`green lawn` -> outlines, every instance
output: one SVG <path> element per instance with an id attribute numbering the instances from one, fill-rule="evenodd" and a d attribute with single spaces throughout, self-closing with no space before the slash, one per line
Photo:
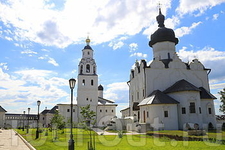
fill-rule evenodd
<path id="1" fill-rule="evenodd" d="M 167 150 L 169 149 L 178 150 L 186 149 L 191 150 L 214 150 L 212 149 L 220 150 L 224 150 L 225 146 L 217 143 L 212 143 L 205 141 L 177 141 L 166 138 L 158 138 L 146 135 L 124 135 L 122 139 L 115 135 L 108 136 L 110 135 L 96 135 L 96 150 L 130 150 L 134 149 L 143 150 L 150 150 L 154 149 Z M 55 132 L 48 132 L 48 136 L 45 136 L 46 132 L 41 133 L 39 139 L 35 140 L 35 130 L 30 129 L 30 133 L 26 135 L 26 131 L 18 130 L 16 131 L 21 134 L 26 140 L 38 150 L 68 150 L 69 129 L 65 129 L 65 132 L 59 131 L 57 140 L 53 140 Z M 86 131 L 79 129 L 74 129 L 73 132 L 74 133 L 75 147 L 76 150 L 87 150 L 87 143 L 89 140 L 89 135 Z M 160 131 L 159 133 L 175 134 L 176 135 L 184 133 L 181 131 Z M 211 133 L 213 134 L 209 136 L 216 136 L 216 133 Z M 225 136 L 222 134 L 223 138 Z"/>

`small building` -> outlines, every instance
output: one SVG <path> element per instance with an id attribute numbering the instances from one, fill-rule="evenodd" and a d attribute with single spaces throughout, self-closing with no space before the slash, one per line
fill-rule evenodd
<path id="1" fill-rule="evenodd" d="M 30 115 L 26 114 L 16 114 L 10 113 L 8 114 L 9 113 L 5 114 L 5 119 L 4 128 L 26 128 L 28 125 L 30 128 L 34 128 L 37 127 L 37 119 L 38 119 L 37 115 L 29 114 Z"/>
<path id="2" fill-rule="evenodd" d="M 39 121 L 43 128 L 44 127 L 50 127 L 51 123 L 50 124 L 51 120 L 58 109 L 58 106 L 55 106 L 51 109 L 47 109 L 47 108 L 40 113 Z"/>
<path id="3" fill-rule="evenodd" d="M 3 128 L 4 127 L 5 119 L 5 113 L 7 112 L 1 105 L 0 107 L 0 128 Z"/>

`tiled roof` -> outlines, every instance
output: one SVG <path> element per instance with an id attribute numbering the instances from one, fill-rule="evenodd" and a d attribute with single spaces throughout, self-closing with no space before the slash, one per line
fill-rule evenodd
<path id="1" fill-rule="evenodd" d="M 200 89 L 195 86 L 187 81 L 183 79 L 179 81 L 174 84 L 170 87 L 165 90 L 164 93 L 169 93 L 183 91 L 200 91 Z"/>
<path id="2" fill-rule="evenodd" d="M 110 103 L 114 103 L 114 101 L 100 97 L 98 97 L 98 101 L 102 103 L 105 102 Z"/>
<path id="3" fill-rule="evenodd" d="M 127 108 L 120 110 L 120 112 L 130 109 L 130 107 L 127 107 Z"/>
<path id="4" fill-rule="evenodd" d="M 54 106 L 48 113 L 56 114 L 55 113 L 55 111 L 58 110 L 58 106 Z"/>
<path id="5" fill-rule="evenodd" d="M 200 98 L 203 99 L 217 99 L 217 98 L 204 88 L 202 87 L 198 88 L 201 90 L 200 93 Z"/>
<path id="6" fill-rule="evenodd" d="M 7 112 L 1 105 L 0 107 L 0 112 Z"/>
<path id="7" fill-rule="evenodd" d="M 46 114 L 51 110 L 46 109 L 42 111 L 41 114 L 45 115 Z"/>
<path id="8" fill-rule="evenodd" d="M 165 94 L 159 90 L 156 90 L 152 92 L 148 97 L 141 101 L 141 102 L 138 106 L 146 105 L 155 104 L 178 104 L 179 102 L 169 96 Z"/>

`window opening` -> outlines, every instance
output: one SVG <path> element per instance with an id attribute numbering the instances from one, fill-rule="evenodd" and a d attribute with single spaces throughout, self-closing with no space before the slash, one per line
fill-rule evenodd
<path id="1" fill-rule="evenodd" d="M 186 114 L 186 108 L 184 107 L 182 107 L 182 114 Z"/>
<path id="2" fill-rule="evenodd" d="M 86 66 L 86 72 L 89 73 L 90 73 L 90 65 L 88 63 Z"/>
<path id="3" fill-rule="evenodd" d="M 190 107 L 189 105 L 190 111 L 190 113 L 196 113 L 195 106 L 195 102 L 190 102 Z"/>
<path id="4" fill-rule="evenodd" d="M 168 117 L 168 111 L 164 111 L 164 117 Z"/>

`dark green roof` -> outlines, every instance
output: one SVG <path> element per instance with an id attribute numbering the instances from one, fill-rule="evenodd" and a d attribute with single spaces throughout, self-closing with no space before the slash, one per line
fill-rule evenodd
<path id="1" fill-rule="evenodd" d="M 201 90 L 200 93 L 200 98 L 203 99 L 217 99 L 217 98 L 204 88 L 202 87 L 198 88 Z"/>
<path id="2" fill-rule="evenodd" d="M 192 84 L 187 81 L 183 79 L 179 81 L 174 84 L 170 87 L 165 90 L 164 93 L 181 92 L 179 91 L 201 91 L 201 90 Z"/>
<path id="3" fill-rule="evenodd" d="M 165 94 L 159 90 L 156 90 L 152 92 L 148 97 L 141 101 L 139 105 L 138 106 L 144 105 L 159 104 L 178 104 L 179 102 L 169 96 Z"/>
<path id="4" fill-rule="evenodd" d="M 7 112 L 4 108 L 0 106 L 0 112 Z"/>

